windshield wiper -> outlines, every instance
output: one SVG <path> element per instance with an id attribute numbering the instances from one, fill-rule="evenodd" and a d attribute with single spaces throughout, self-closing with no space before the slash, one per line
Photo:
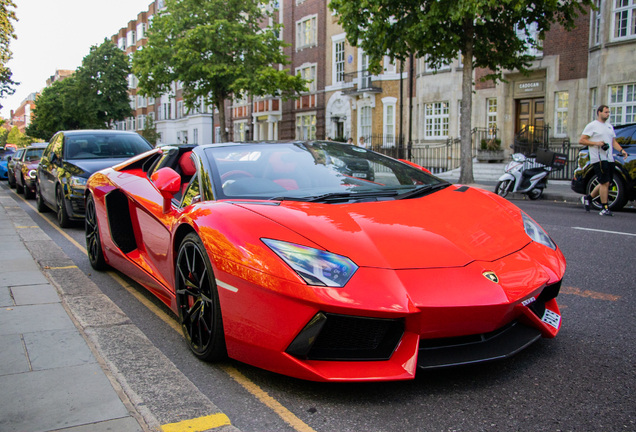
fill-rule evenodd
<path id="1" fill-rule="evenodd" d="M 436 191 L 442 189 L 451 185 L 451 183 L 441 183 L 433 185 L 425 185 L 415 188 L 415 189 L 396 196 L 395 200 L 414 198 L 423 196 Z"/>
<path id="2" fill-rule="evenodd" d="M 386 197 L 390 197 L 398 195 L 398 191 L 394 190 L 389 190 L 385 191 L 357 192 L 338 192 L 328 193 L 307 199 L 307 202 L 330 202 L 342 200 L 345 201 L 356 200 L 368 198 Z"/>

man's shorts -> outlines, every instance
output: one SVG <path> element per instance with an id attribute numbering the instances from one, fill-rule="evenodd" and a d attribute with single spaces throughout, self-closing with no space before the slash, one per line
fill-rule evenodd
<path id="1" fill-rule="evenodd" d="M 614 169 L 614 162 L 610 162 L 603 160 L 593 164 L 594 171 L 597 176 L 599 183 L 602 184 L 610 182 L 612 178 L 612 173 Z"/>

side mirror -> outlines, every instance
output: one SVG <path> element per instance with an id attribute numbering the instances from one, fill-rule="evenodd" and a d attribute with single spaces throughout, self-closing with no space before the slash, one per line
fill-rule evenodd
<path id="1" fill-rule="evenodd" d="M 176 193 L 180 191 L 181 187 L 181 176 L 171 168 L 167 167 L 164 167 L 152 174 L 151 179 L 163 197 L 163 212 L 164 214 L 169 212 L 171 208 L 171 201 Z"/>

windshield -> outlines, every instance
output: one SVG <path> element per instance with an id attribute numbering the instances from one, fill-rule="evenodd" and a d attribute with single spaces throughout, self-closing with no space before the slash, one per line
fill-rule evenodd
<path id="1" fill-rule="evenodd" d="M 85 134 L 75 134 L 67 136 L 65 142 L 65 156 L 66 160 L 109 158 L 129 158 L 152 149 L 152 147 L 140 136 L 136 134 L 115 134 L 103 133 L 95 134 L 87 133 Z"/>
<path id="2" fill-rule="evenodd" d="M 316 202 L 348 202 L 362 199 L 367 200 L 396 199 L 415 196 L 417 190 L 434 190 L 437 185 L 448 185 L 444 181 L 433 176 L 420 169 L 360 147 L 332 142 L 315 142 L 311 143 L 249 144 L 207 148 L 205 152 L 212 165 L 212 173 L 216 187 L 216 197 L 223 198 L 311 201 Z"/>
<path id="3" fill-rule="evenodd" d="M 25 158 L 26 161 L 31 162 L 41 159 L 42 155 L 44 151 L 44 147 L 39 149 L 28 149 Z"/>

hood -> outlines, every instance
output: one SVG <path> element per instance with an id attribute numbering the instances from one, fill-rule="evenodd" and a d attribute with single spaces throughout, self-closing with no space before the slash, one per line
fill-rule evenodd
<path id="1" fill-rule="evenodd" d="M 120 163 L 128 159 L 129 158 L 108 158 L 106 159 L 86 159 L 68 160 L 64 162 L 65 168 L 74 175 L 85 177 L 87 178 L 94 173 L 101 170 Z"/>
<path id="2" fill-rule="evenodd" d="M 294 231 L 331 252 L 348 257 L 360 266 L 399 269 L 436 268 L 464 266 L 473 261 L 493 261 L 521 249 L 531 241 L 524 230 L 520 209 L 501 198 L 482 189 L 450 187 L 421 198 L 378 202 L 346 204 L 322 204 L 285 201 L 278 206 L 249 203 L 234 203 L 272 220 Z"/>

